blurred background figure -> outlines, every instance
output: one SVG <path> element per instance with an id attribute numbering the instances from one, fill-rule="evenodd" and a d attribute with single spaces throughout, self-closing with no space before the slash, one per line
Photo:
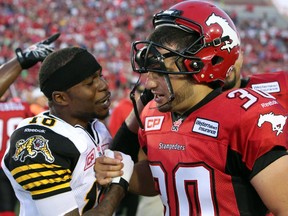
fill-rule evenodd
<path id="1" fill-rule="evenodd" d="M 132 102 L 129 97 L 130 93 L 130 92 L 136 83 L 138 81 L 133 80 L 122 86 L 123 90 L 123 96 L 118 103 L 114 104 L 114 108 L 112 108 L 110 116 L 108 120 L 108 128 L 111 134 L 112 138 L 114 137 L 117 131 L 125 120 L 133 108 L 133 106 Z M 116 216 L 126 215 L 127 216 L 135 216 L 136 214 L 137 209 L 139 201 L 139 196 L 128 192 L 125 197 L 120 204 L 120 205 L 116 213 Z M 140 83 L 136 88 L 135 95 L 135 99 L 137 99 L 144 90 L 144 86 Z"/>
<path id="2" fill-rule="evenodd" d="M 30 109 L 33 114 L 36 115 L 48 109 L 48 103 L 47 99 L 43 93 L 41 91 L 39 87 L 38 87 L 34 89 L 31 94 Z"/>
<path id="3" fill-rule="evenodd" d="M 17 97 L 12 98 L 10 89 L 8 89 L 0 99 L 0 133 L 1 131 L 0 138 L 0 159 L 1 161 L 6 150 L 8 141 L 10 136 L 20 121 L 24 119 L 33 115 L 30 110 L 30 106 L 27 102 L 23 102 Z M 2 168 L 0 164 L 0 189 L 1 193 L 0 200 L 0 216 L 15 216 L 16 207 L 18 202 L 13 189 L 8 179 L 4 173 Z"/>
<path id="4" fill-rule="evenodd" d="M 127 87 L 125 87 L 124 92 L 124 96 L 120 99 L 118 103 L 114 104 L 114 108 L 112 108 L 111 113 L 109 119 L 108 127 L 112 137 L 114 137 L 117 131 L 125 120 L 126 118 L 133 108 L 133 106 L 132 101 L 131 101 L 129 96 L 132 89 L 136 83 L 137 82 L 129 82 Z M 144 86 L 143 84 L 139 84 L 136 88 L 135 95 L 135 99 L 137 99 L 144 90 Z"/>

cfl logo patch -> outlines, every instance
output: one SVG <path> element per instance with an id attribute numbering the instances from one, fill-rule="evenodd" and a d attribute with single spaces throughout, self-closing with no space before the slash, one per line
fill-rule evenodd
<path id="1" fill-rule="evenodd" d="M 155 116 L 151 117 L 146 117 L 145 122 L 145 131 L 160 130 L 161 127 L 163 122 L 164 116 Z"/>

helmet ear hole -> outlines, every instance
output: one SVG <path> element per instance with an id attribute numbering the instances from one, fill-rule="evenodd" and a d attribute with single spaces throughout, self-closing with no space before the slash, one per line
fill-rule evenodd
<path id="1" fill-rule="evenodd" d="M 193 70 L 194 71 L 199 71 L 204 67 L 204 63 L 203 62 L 199 60 L 200 61 L 192 61 L 190 62 L 190 66 Z"/>
<path id="2" fill-rule="evenodd" d="M 218 56 L 214 56 L 211 60 L 212 65 L 215 65 L 221 63 L 224 59 L 222 57 Z"/>

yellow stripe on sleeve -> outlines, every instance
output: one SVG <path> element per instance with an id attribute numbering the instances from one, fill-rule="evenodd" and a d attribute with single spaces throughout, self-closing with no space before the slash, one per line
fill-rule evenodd
<path id="1" fill-rule="evenodd" d="M 67 175 L 71 176 L 71 171 L 67 169 L 65 170 L 60 170 L 54 171 L 50 170 L 41 172 L 25 173 L 25 174 L 17 178 L 16 180 L 19 184 L 24 181 L 32 179 L 41 177 L 46 178 L 50 176 L 57 175 L 58 175 L 58 176 L 67 174 Z"/>
<path id="2" fill-rule="evenodd" d="M 43 179 L 38 181 L 27 183 L 29 184 L 22 185 L 22 187 L 26 190 L 30 190 L 34 188 L 35 187 L 44 186 L 42 185 L 47 185 L 49 187 L 48 183 L 49 184 L 59 183 L 62 182 L 66 182 L 66 181 L 71 179 L 72 177 L 69 175 L 65 175 L 67 176 L 57 178 L 49 179 Z M 51 187 L 52 188 L 55 186 Z"/>
<path id="3" fill-rule="evenodd" d="M 11 173 L 14 177 L 14 175 L 19 173 L 20 172 L 26 171 L 28 170 L 47 168 L 49 169 L 54 168 L 60 168 L 61 166 L 53 164 L 50 165 L 46 164 L 27 164 L 29 165 L 24 165 L 16 168 L 11 171 Z"/>
<path id="4" fill-rule="evenodd" d="M 47 193 L 59 190 L 60 189 L 69 188 L 70 186 L 70 184 L 69 183 L 66 183 L 59 185 L 45 189 L 34 191 L 31 192 L 31 195 L 38 195 Z"/>

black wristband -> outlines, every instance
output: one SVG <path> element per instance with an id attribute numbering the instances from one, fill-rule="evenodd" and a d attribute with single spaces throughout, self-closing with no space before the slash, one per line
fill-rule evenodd
<path id="1" fill-rule="evenodd" d="M 22 69 L 26 69 L 24 64 L 25 62 L 25 61 L 22 50 L 21 48 L 17 48 L 15 51 L 15 53 L 17 57 L 17 59 L 20 64 L 22 68 Z"/>
<path id="2" fill-rule="evenodd" d="M 112 182 L 111 185 L 114 184 L 120 185 L 124 190 L 126 194 L 126 192 L 127 192 L 129 187 L 129 183 L 123 178 L 120 178 L 120 181 L 118 183 Z"/>

